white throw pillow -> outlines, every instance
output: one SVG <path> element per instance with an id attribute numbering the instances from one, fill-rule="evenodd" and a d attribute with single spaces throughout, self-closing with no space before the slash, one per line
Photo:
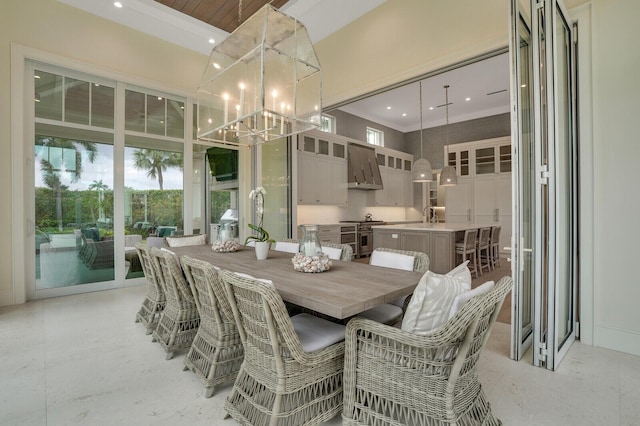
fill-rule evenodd
<path id="1" fill-rule="evenodd" d="M 202 245 L 206 244 L 206 237 L 205 233 L 200 235 L 197 235 L 185 237 L 166 237 L 167 244 L 171 247 L 180 247 L 189 246 Z"/>
<path id="2" fill-rule="evenodd" d="M 428 271 L 424 274 L 415 290 L 404 316 L 401 329 L 419 335 L 428 335 L 447 321 L 453 304 L 457 296 L 470 290 L 471 286 L 471 275 L 467 266 L 468 260 L 444 275 L 438 274 Z"/>
<path id="3" fill-rule="evenodd" d="M 495 285 L 494 281 L 488 281 L 477 287 L 476 288 L 458 295 L 454 300 L 452 304 L 451 309 L 449 313 L 448 319 L 452 318 L 462 306 L 475 296 L 483 294 L 491 290 Z"/>
<path id="4" fill-rule="evenodd" d="M 374 250 L 370 258 L 369 264 L 375 266 L 380 266 L 403 270 L 409 271 L 413 271 L 415 258 L 416 257 L 398 253 Z"/>

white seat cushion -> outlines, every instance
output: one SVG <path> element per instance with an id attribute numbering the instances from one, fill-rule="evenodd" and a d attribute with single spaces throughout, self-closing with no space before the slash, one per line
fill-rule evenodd
<path id="1" fill-rule="evenodd" d="M 462 306 L 466 303 L 472 298 L 490 291 L 495 285 L 494 281 L 488 281 L 477 287 L 476 288 L 458 295 L 454 300 L 452 304 L 451 309 L 449 313 L 449 319 L 453 317 Z"/>
<path id="2" fill-rule="evenodd" d="M 370 258 L 370 265 L 387 267 L 402 270 L 413 271 L 415 258 L 411 256 L 399 253 L 388 252 L 384 251 L 374 250 Z"/>
<path id="3" fill-rule="evenodd" d="M 146 239 L 146 243 L 148 247 L 155 247 L 159 248 L 163 247 L 163 238 L 159 237 L 149 237 Z"/>
<path id="4" fill-rule="evenodd" d="M 291 322 L 305 352 L 312 352 L 323 349 L 331 345 L 344 340 L 345 336 L 345 326 L 304 313 L 291 317 Z"/>
<path id="5" fill-rule="evenodd" d="M 322 246 L 322 250 L 324 254 L 328 255 L 330 259 L 335 260 L 340 260 L 342 255 L 342 249 L 339 248 L 329 247 Z"/>
<path id="6" fill-rule="evenodd" d="M 402 308 L 394 304 L 390 303 L 386 303 L 378 306 L 376 306 L 358 314 L 358 316 L 365 318 L 384 324 L 388 324 L 394 320 L 400 318 L 403 312 Z"/>
<path id="7" fill-rule="evenodd" d="M 279 251 L 291 253 L 297 253 L 299 250 L 299 243 L 282 241 L 277 241 L 274 246 L 274 250 Z"/>
<path id="8" fill-rule="evenodd" d="M 202 245 L 206 244 L 206 234 L 197 235 L 184 237 L 166 237 L 167 244 L 171 247 L 182 247 L 187 246 Z"/>
<path id="9" fill-rule="evenodd" d="M 443 276 L 429 271 L 424 274 L 415 290 L 404 316 L 401 328 L 405 331 L 421 335 L 429 334 L 446 322 L 449 318 L 449 314 L 455 299 L 459 295 L 470 290 L 471 286 L 471 275 L 466 261 Z"/>

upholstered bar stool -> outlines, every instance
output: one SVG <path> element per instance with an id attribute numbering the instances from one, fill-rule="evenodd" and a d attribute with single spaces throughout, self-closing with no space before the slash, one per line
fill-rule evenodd
<path id="1" fill-rule="evenodd" d="M 458 264 L 465 262 L 466 260 L 470 260 L 469 268 L 474 273 L 476 278 L 479 276 L 478 271 L 476 243 L 478 235 L 478 229 L 467 229 L 465 231 L 463 241 L 455 244 L 455 249 L 456 257 L 460 255 L 463 259 L 458 263 L 456 258 L 456 262 Z M 470 263 L 473 262 L 473 265 Z"/>

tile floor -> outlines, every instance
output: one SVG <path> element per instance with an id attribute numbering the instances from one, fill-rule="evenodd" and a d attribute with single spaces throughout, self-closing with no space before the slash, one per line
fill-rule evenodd
<path id="1" fill-rule="evenodd" d="M 224 419 L 223 403 L 231 385 L 220 387 L 212 398 L 204 399 L 202 386 L 192 373 L 182 370 L 183 354 L 167 361 L 160 346 L 151 342 L 142 325 L 134 323 L 134 318 L 145 293 L 145 287 L 127 288 L 37 301 L 18 306 L 0 308 L 0 425 L 235 425 L 233 419 Z M 640 357 L 575 343 L 558 371 L 552 372 L 532 367 L 529 361 L 515 362 L 509 359 L 509 324 L 497 323 L 479 365 L 480 378 L 495 413 L 507 425 L 640 425 Z M 337 417 L 326 424 L 339 425 L 341 418 Z"/>

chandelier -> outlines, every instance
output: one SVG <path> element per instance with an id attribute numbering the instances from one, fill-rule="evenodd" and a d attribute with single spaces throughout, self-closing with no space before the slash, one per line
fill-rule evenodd
<path id="1" fill-rule="evenodd" d="M 197 92 L 197 139 L 226 144 L 250 146 L 293 135 L 320 126 L 321 122 L 321 68 L 307 31 L 302 23 L 266 4 L 212 50 Z"/>

